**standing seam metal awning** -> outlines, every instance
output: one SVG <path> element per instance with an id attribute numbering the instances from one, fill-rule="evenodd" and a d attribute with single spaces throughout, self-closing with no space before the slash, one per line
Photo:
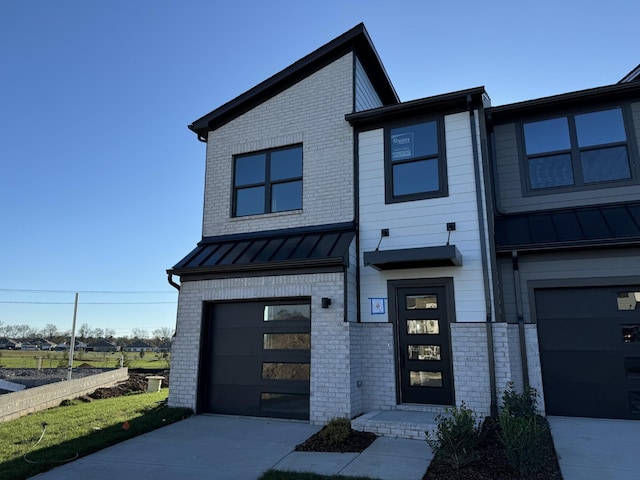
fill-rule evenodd
<path id="1" fill-rule="evenodd" d="M 355 234 L 354 223 L 337 224 L 272 231 L 204 238 L 195 249 L 171 269 L 167 273 L 180 275 L 203 273 L 215 273 L 327 266 L 348 266 L 348 251 Z"/>
<path id="2" fill-rule="evenodd" d="M 557 249 L 561 248 L 633 244 L 640 242 L 640 202 L 572 208 L 495 216 L 496 251 Z"/>

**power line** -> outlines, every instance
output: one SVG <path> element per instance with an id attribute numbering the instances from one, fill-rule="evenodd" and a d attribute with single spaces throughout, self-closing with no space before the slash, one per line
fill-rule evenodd
<path id="1" fill-rule="evenodd" d="M 100 290 L 60 290 L 38 289 L 20 289 L 0 288 L 0 291 L 5 292 L 15 292 L 38 293 L 62 293 L 66 294 L 73 293 L 100 294 L 175 294 L 178 292 L 166 291 L 122 291 Z"/>
<path id="2" fill-rule="evenodd" d="M 79 305 L 144 305 L 167 304 L 174 304 L 177 302 L 79 302 Z M 27 304 L 50 305 L 73 305 L 75 302 L 48 302 L 26 301 L 0 301 L 1 304 Z"/>

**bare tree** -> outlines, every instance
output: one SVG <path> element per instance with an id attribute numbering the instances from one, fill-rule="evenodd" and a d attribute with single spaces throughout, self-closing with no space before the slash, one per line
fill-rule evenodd
<path id="1" fill-rule="evenodd" d="M 148 331 L 144 329 L 138 328 L 132 328 L 132 333 L 134 337 L 134 338 L 143 339 L 147 339 L 149 336 Z"/>
<path id="2" fill-rule="evenodd" d="M 96 328 L 92 330 L 92 336 L 97 339 L 100 338 L 104 338 L 104 330 L 100 328 Z"/>
<path id="3" fill-rule="evenodd" d="M 50 339 L 58 335 L 58 329 L 56 325 L 54 324 L 48 324 L 43 328 L 42 333 L 45 338 Z"/>
<path id="4" fill-rule="evenodd" d="M 85 339 L 91 336 L 92 330 L 90 326 L 86 323 L 83 323 L 80 327 L 78 331 L 78 336 L 83 339 Z"/>
<path id="5" fill-rule="evenodd" d="M 104 331 L 105 338 L 110 338 L 115 336 L 116 334 L 116 333 L 115 329 L 106 327 Z"/>

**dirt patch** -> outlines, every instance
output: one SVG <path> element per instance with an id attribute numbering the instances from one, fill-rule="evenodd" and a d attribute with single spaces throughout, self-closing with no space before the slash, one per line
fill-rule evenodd
<path id="1" fill-rule="evenodd" d="M 112 387 L 99 388 L 87 396 L 92 399 L 98 399 L 111 398 L 134 393 L 146 392 L 148 383 L 146 374 L 130 373 L 127 381 L 118 384 Z M 165 377 L 161 385 L 162 389 L 168 387 L 169 372 L 164 372 L 159 375 Z"/>
<path id="2" fill-rule="evenodd" d="M 328 452 L 337 452 L 341 453 L 352 452 L 362 452 L 378 437 L 373 433 L 351 430 L 350 436 L 343 442 L 338 445 L 334 445 L 325 441 L 321 436 L 319 432 L 310 437 L 303 443 L 296 446 L 294 451 Z"/>

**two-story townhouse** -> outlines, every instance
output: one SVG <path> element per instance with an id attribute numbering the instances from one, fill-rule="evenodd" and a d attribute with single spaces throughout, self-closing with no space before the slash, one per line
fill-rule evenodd
<path id="1" fill-rule="evenodd" d="M 491 108 L 489 112 L 495 181 L 496 247 L 504 307 L 503 318 L 509 325 L 513 359 L 522 358 L 527 368 L 515 368 L 513 378 L 520 384 L 529 383 L 544 394 L 544 407 L 547 414 L 615 418 L 640 418 L 640 215 L 640 85 L 637 67 L 618 84 Z"/>
<path id="2" fill-rule="evenodd" d="M 351 330 L 357 319 L 354 133 L 344 116 L 356 111 L 398 103 L 398 99 L 363 25 L 357 26 L 249 91 L 199 119 L 189 126 L 207 146 L 203 233 L 201 243 L 168 273 L 181 276 L 177 328 L 173 347 L 170 404 L 191 407 L 197 411 L 309 419 L 320 423 L 337 416 L 352 417 L 362 412 L 356 379 L 351 371 Z"/>
<path id="3" fill-rule="evenodd" d="M 538 388 L 547 413 L 632 418 L 638 417 L 640 320 L 634 320 L 636 302 L 640 297 L 639 262 L 640 212 L 637 164 L 640 123 L 638 68 L 618 85 L 492 108 L 483 87 L 400 103 L 363 25 L 357 26 L 259 85 L 194 122 L 190 127 L 207 146 L 203 232 L 197 247 L 169 271 L 169 281 L 180 289 L 176 335 L 173 346 L 169 404 L 207 412 L 306 419 L 319 424 L 337 416 L 361 417 L 360 426 L 368 429 L 367 418 L 400 418 L 376 413 L 394 411 L 440 412 L 463 401 L 481 415 L 495 413 L 499 395 L 509 381 Z M 170 277 L 180 276 L 179 287 Z"/>

